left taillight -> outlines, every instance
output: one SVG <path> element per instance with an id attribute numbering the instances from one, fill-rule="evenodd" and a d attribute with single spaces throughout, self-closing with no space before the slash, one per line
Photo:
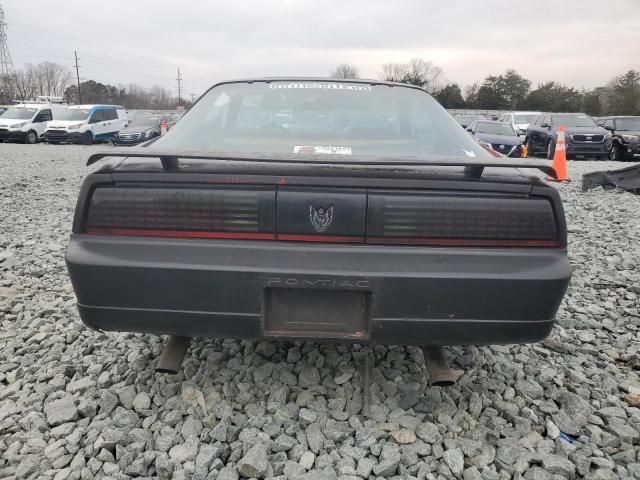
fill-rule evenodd
<path id="1" fill-rule="evenodd" d="M 275 188 L 263 187 L 249 187 L 219 186 L 206 188 L 122 186 L 97 187 L 91 196 L 83 232 L 89 234 L 162 236 L 173 237 L 275 239 Z"/>

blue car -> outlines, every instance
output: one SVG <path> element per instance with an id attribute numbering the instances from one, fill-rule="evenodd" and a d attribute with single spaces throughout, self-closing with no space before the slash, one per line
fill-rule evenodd
<path id="1" fill-rule="evenodd" d="M 468 125 L 467 130 L 471 136 L 481 143 L 490 144 L 492 149 L 508 157 L 522 157 L 522 140 L 510 124 L 501 122 L 485 120 L 477 120 Z"/>

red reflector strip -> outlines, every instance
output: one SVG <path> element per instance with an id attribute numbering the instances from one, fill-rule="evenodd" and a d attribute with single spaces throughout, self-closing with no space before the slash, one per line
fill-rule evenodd
<path id="1" fill-rule="evenodd" d="M 276 240 L 275 234 L 271 233 L 245 232 L 198 231 L 176 230 L 154 230 L 138 229 L 95 227 L 90 227 L 85 230 L 85 233 L 95 235 L 111 235 L 161 237 L 194 238 L 240 239 Z"/>
<path id="2" fill-rule="evenodd" d="M 313 242 L 351 243 L 364 243 L 364 238 L 360 236 L 329 235 L 294 234 L 281 234 L 277 234 L 277 240 L 288 241 Z"/>
<path id="3" fill-rule="evenodd" d="M 92 235 L 109 235 L 132 236 L 161 237 L 188 238 L 237 239 L 270 240 L 329 243 L 357 243 L 399 245 L 464 246 L 494 246 L 517 247 L 560 247 L 559 241 L 551 240 L 518 240 L 464 239 L 415 238 L 401 237 L 370 237 L 365 240 L 358 236 L 291 234 L 281 234 L 250 232 L 191 231 L 179 230 L 155 230 L 97 227 L 86 228 L 85 233 Z"/>
<path id="4" fill-rule="evenodd" d="M 514 240 L 492 239 L 453 239 L 431 238 L 386 237 L 368 237 L 365 243 L 372 244 L 401 244 L 447 246 L 494 246 L 517 247 L 560 247 L 559 241 L 554 240 Z"/>

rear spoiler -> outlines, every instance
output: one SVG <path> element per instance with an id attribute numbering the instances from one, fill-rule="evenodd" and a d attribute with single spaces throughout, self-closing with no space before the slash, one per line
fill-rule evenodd
<path id="1" fill-rule="evenodd" d="M 387 159 L 376 157 L 355 157 L 343 155 L 325 155 L 321 157 L 305 156 L 303 162 L 300 155 L 286 154 L 281 154 L 277 157 L 254 155 L 246 156 L 224 153 L 216 154 L 211 152 L 197 151 L 179 151 L 155 150 L 147 148 L 136 148 L 131 149 L 115 149 L 91 154 L 87 162 L 87 166 L 91 165 L 104 158 L 124 157 L 123 162 L 127 158 L 159 158 L 165 171 L 174 171 L 178 169 L 180 160 L 197 160 L 230 162 L 238 166 L 243 164 L 248 165 L 265 164 L 314 168 L 321 167 L 344 167 L 360 169 L 364 167 L 406 168 L 435 167 L 464 167 L 464 175 L 468 178 L 480 178 L 485 168 L 532 168 L 540 170 L 553 178 L 557 178 L 556 170 L 547 162 L 538 159 L 501 157 L 483 159 L 450 157 L 445 157 L 434 160 L 411 157 L 400 159 Z"/>

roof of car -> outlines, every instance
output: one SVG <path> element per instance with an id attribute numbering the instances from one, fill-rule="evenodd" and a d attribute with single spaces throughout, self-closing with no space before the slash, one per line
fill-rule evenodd
<path id="1" fill-rule="evenodd" d="M 415 85 L 406 83 L 394 82 L 372 79 L 350 79 L 326 77 L 260 77 L 258 78 L 251 78 L 227 80 L 216 83 L 210 89 L 222 84 L 245 83 L 253 83 L 262 82 L 266 83 L 278 81 L 301 82 L 329 82 L 352 83 L 375 85 L 398 86 L 420 90 L 426 92 L 422 87 Z"/>
<path id="2" fill-rule="evenodd" d="M 598 117 L 594 117 L 592 118 L 597 118 L 600 120 L 614 119 L 633 118 L 640 118 L 640 116 L 624 115 L 620 116 L 608 116 Z"/>
<path id="3" fill-rule="evenodd" d="M 540 112 L 540 115 L 548 115 L 555 116 L 560 115 L 567 116 L 571 115 L 578 116 L 589 116 L 585 113 L 581 112 Z"/>
<path id="4" fill-rule="evenodd" d="M 84 109 L 101 108 L 99 109 L 106 108 L 115 108 L 122 109 L 125 107 L 118 105 L 117 105 L 95 104 L 85 104 L 81 105 L 72 105 L 67 107 L 67 108 L 72 109 Z"/>

